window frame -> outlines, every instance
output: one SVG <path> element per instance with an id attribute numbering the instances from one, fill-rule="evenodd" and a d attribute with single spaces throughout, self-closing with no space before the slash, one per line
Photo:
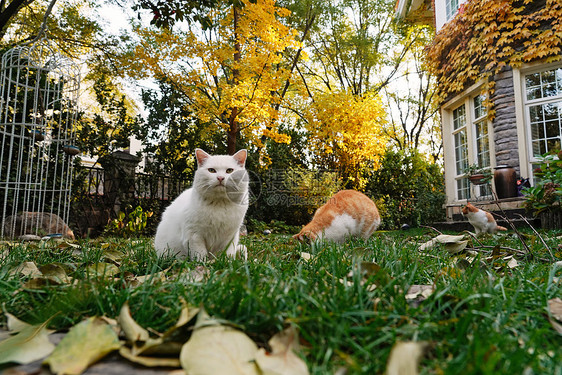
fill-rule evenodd
<path id="1" fill-rule="evenodd" d="M 448 170 L 452 172 L 453 178 L 452 186 L 454 195 L 454 201 L 465 201 L 471 199 L 477 199 L 490 198 L 492 193 L 487 185 L 481 186 L 472 186 L 468 181 L 468 174 L 461 172 L 459 173 L 458 168 L 456 136 L 462 130 L 466 130 L 467 163 L 470 165 L 478 162 L 479 157 L 478 132 L 476 127 L 484 121 L 487 129 L 486 142 L 489 165 L 483 167 L 491 171 L 495 165 L 493 137 L 493 128 L 487 117 L 487 112 L 485 106 L 485 96 L 481 101 L 481 107 L 482 111 L 477 118 L 475 99 L 481 95 L 485 95 L 480 84 L 471 90 L 467 90 L 461 97 L 452 104 L 446 107 L 449 114 L 449 135 L 451 138 L 452 153 L 454 157 L 452 169 Z M 464 127 L 459 127 L 455 129 L 455 119 L 454 112 L 463 105 L 464 109 L 465 122 Z M 462 192 L 468 187 L 468 194 Z"/>
<path id="2" fill-rule="evenodd" d="M 562 145 L 562 86 L 557 95 L 551 96 L 545 96 L 538 98 L 528 99 L 527 76 L 550 71 L 554 71 L 556 77 L 556 73 L 559 69 L 562 76 L 562 64 L 550 64 L 544 65 L 545 64 L 521 72 L 521 95 L 525 126 L 527 154 L 527 161 L 531 166 L 539 161 L 534 153 L 533 142 L 534 144 L 531 114 L 531 107 L 540 106 L 554 103 L 558 104 L 558 118 L 559 124 L 558 139 L 559 145 Z M 546 129 L 544 129 L 544 137 L 537 138 L 543 142 L 547 142 L 548 138 Z M 546 126 L 546 121 L 543 119 L 543 126 Z M 538 87 L 542 89 L 542 84 Z M 549 151 L 547 144 L 547 152 Z M 556 139 L 551 137 L 550 139 Z M 537 88 L 537 86 L 532 87 Z"/>
<path id="3" fill-rule="evenodd" d="M 460 5 L 460 0 L 445 0 L 445 11 L 446 21 L 450 21 L 456 14 L 459 9 Z M 452 3 L 456 1 L 456 6 L 453 10 Z"/>

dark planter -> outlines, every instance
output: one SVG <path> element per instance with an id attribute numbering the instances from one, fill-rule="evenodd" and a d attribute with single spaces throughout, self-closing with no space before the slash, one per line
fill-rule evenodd
<path id="1" fill-rule="evenodd" d="M 517 197 L 517 183 L 516 172 L 514 168 L 506 165 L 500 165 L 495 168 L 494 175 L 494 182 L 498 199 Z"/>
<path id="2" fill-rule="evenodd" d="M 486 182 L 486 176 L 483 174 L 474 174 L 469 176 L 469 181 L 474 185 L 482 185 L 488 182 L 487 180 Z"/>
<path id="3" fill-rule="evenodd" d="M 562 211 L 557 210 L 555 211 L 544 211 L 539 214 L 539 218 L 541 223 L 541 228 L 546 229 L 562 229 Z"/>

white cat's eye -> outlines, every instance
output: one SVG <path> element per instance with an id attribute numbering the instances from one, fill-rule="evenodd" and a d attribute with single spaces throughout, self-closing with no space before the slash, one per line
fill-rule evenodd
<path id="1" fill-rule="evenodd" d="M 227 170 L 226 168 L 226 173 L 228 173 L 229 174 L 233 172 L 235 170 L 232 168 L 228 168 Z"/>
<path id="2" fill-rule="evenodd" d="M 216 170 L 213 168 L 208 168 L 208 171 L 211 173 L 216 173 Z"/>

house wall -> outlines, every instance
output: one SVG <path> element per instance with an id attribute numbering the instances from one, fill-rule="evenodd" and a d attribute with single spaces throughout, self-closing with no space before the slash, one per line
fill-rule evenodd
<path id="1" fill-rule="evenodd" d="M 492 99 L 495 104 L 495 117 L 492 123 L 495 151 L 496 165 L 507 165 L 515 168 L 518 174 L 520 173 L 520 165 L 518 144 L 519 145 L 514 88 L 514 78 L 513 71 L 509 66 L 499 74 L 495 76 L 495 92 Z"/>

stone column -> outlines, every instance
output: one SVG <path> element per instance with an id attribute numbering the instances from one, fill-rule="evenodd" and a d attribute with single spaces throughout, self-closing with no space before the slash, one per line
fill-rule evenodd
<path id="1" fill-rule="evenodd" d="M 123 204 L 131 203 L 134 199 L 135 185 L 135 170 L 141 159 L 139 157 L 123 151 L 116 151 L 111 154 L 101 159 L 100 162 L 104 170 L 104 200 L 108 208 L 112 208 L 115 214 L 119 213 Z"/>

